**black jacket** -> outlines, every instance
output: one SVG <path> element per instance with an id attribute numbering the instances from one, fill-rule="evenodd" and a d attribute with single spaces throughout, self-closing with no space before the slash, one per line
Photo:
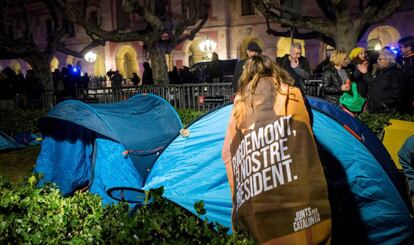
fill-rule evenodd
<path id="1" fill-rule="evenodd" d="M 414 111 L 414 104 L 413 106 L 414 100 L 414 56 L 409 56 L 411 57 L 403 58 L 403 66 L 402 66 L 405 84 L 406 89 L 404 91 L 404 100 L 403 105 L 401 109 L 401 112 L 406 113 L 413 113 Z"/>
<path id="2" fill-rule="evenodd" d="M 299 88 L 303 91 L 304 87 L 303 86 L 303 81 L 311 78 L 311 74 L 309 64 L 306 58 L 302 56 L 299 59 L 299 65 L 297 68 L 293 69 L 291 66 L 291 62 L 289 58 L 289 53 L 284 56 L 276 59 L 277 63 L 283 68 L 292 76 L 295 81 L 295 86 Z"/>
<path id="3" fill-rule="evenodd" d="M 221 82 L 223 81 L 224 71 L 223 62 L 220 60 L 216 60 L 209 62 L 206 67 L 205 71 L 207 78 L 208 82 L 213 82 L 213 79 L 217 79 Z"/>
<path id="4" fill-rule="evenodd" d="M 350 75 L 350 79 L 351 81 L 356 83 L 357 85 L 357 90 L 360 95 L 364 98 L 367 98 L 368 90 L 368 88 L 372 80 L 372 76 L 370 71 L 368 69 L 368 72 L 364 74 L 359 71 L 357 67 L 357 63 L 354 62 L 350 62 L 352 63 L 346 68 L 347 71 Z"/>
<path id="5" fill-rule="evenodd" d="M 404 91 L 403 73 L 395 64 L 391 64 L 391 65 L 384 69 L 377 71 L 370 85 L 368 95 L 368 111 L 372 113 L 392 113 L 396 112 L 400 109 L 402 100 L 402 95 Z"/>
<path id="6" fill-rule="evenodd" d="M 343 94 L 341 87 L 343 83 L 338 73 L 337 69 L 333 66 L 332 66 L 326 70 L 322 75 L 322 87 L 321 89 L 322 97 L 327 100 L 338 105 L 340 96 Z"/>

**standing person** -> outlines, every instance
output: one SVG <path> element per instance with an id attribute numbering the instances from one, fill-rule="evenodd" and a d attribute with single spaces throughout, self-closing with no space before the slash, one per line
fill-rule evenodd
<path id="1" fill-rule="evenodd" d="M 311 73 L 310 69 L 309 64 L 306 58 L 302 56 L 302 47 L 300 43 L 293 43 L 291 46 L 290 53 L 277 60 L 280 66 L 286 70 L 295 80 L 295 86 L 299 88 L 304 92 L 304 80 L 311 79 Z"/>
<path id="2" fill-rule="evenodd" d="M 327 184 L 312 131 L 310 115 L 301 90 L 293 86 L 294 81 L 286 71 L 282 69 L 270 57 L 259 55 L 247 59 L 240 83 L 239 91 L 237 92 L 222 151 L 233 199 L 233 225 L 234 229 L 247 228 L 260 243 L 277 244 L 322 244 L 329 243 L 331 231 L 331 213 L 328 198 Z"/>
<path id="3" fill-rule="evenodd" d="M 367 53 L 365 49 L 361 47 L 357 47 L 352 50 L 349 56 L 350 62 L 347 68 L 351 76 L 350 78 L 353 83 L 354 81 L 357 85 L 358 92 L 363 98 L 367 98 L 369 84 L 371 83 L 372 77 L 369 66 L 369 62 Z"/>
<path id="4" fill-rule="evenodd" d="M 414 113 L 414 36 L 409 36 L 399 40 L 399 47 L 401 51 L 402 57 L 402 69 L 403 69 L 405 85 L 407 88 L 404 95 L 404 101 L 401 110 L 402 113 Z"/>
<path id="5" fill-rule="evenodd" d="M 339 99 L 341 95 L 342 95 L 344 91 L 350 91 L 352 85 L 346 81 L 349 80 L 349 76 L 346 72 L 344 68 L 349 64 L 349 60 L 347 55 L 344 51 L 338 50 L 334 50 L 331 55 L 330 59 L 331 67 L 325 71 L 322 75 L 322 86 L 321 90 L 323 98 L 339 106 Z"/>
<path id="6" fill-rule="evenodd" d="M 371 113 L 395 113 L 400 109 L 402 100 L 403 90 L 404 92 L 403 75 L 402 70 L 398 68 L 396 62 L 396 58 L 394 54 L 391 50 L 387 49 L 382 49 L 379 53 L 377 61 L 378 62 L 376 75 L 375 74 L 368 91 L 368 111 Z"/>
<path id="7" fill-rule="evenodd" d="M 215 52 L 213 52 L 212 55 L 212 59 L 207 65 L 205 71 L 207 79 L 207 82 L 219 83 L 223 81 L 224 73 L 223 61 L 219 60 L 218 54 Z"/>
<path id="8" fill-rule="evenodd" d="M 246 59 L 238 61 L 235 67 L 234 76 L 232 82 L 233 87 L 233 91 L 236 92 L 238 91 L 239 81 L 244 69 L 244 65 L 246 61 Z M 247 54 L 248 58 L 249 58 L 253 56 L 260 55 L 262 52 L 262 50 L 259 45 L 255 42 L 249 42 L 247 46 Z"/>
<path id="9" fill-rule="evenodd" d="M 143 64 L 144 70 L 142 78 L 142 85 L 152 85 L 154 84 L 153 77 L 152 68 L 151 68 L 149 63 L 148 62 L 144 62 Z"/>
<path id="10" fill-rule="evenodd" d="M 121 74 L 120 74 L 118 70 L 116 70 L 113 74 L 111 78 L 111 87 L 114 89 L 120 89 L 122 85 L 123 78 Z"/>
<path id="11" fill-rule="evenodd" d="M 111 82 L 112 91 L 114 96 L 114 100 L 116 101 L 120 101 L 122 98 L 122 84 L 123 78 L 121 74 L 120 74 L 118 70 L 117 70 L 113 73 L 112 77 Z"/>
<path id="12" fill-rule="evenodd" d="M 140 82 L 140 80 L 141 80 L 137 74 L 138 73 L 133 72 L 132 75 L 132 76 L 131 80 L 134 86 L 138 86 Z"/>

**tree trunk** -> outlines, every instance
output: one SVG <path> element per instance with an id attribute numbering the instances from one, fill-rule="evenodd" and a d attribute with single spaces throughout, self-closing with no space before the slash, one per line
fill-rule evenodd
<path id="1" fill-rule="evenodd" d="M 342 50 L 348 53 L 351 52 L 352 49 L 356 47 L 357 42 L 358 38 L 358 34 L 352 23 L 353 22 L 347 21 L 349 22 L 340 22 L 336 25 L 335 30 L 335 31 L 332 38 L 334 39 L 336 45 L 336 49 Z"/>
<path id="2" fill-rule="evenodd" d="M 39 53 L 35 55 L 31 55 L 25 58 L 25 59 L 30 65 L 31 66 L 35 76 L 40 80 L 43 86 L 45 91 L 52 91 L 55 89 L 54 88 L 51 76 L 50 63 L 50 56 L 49 58 L 44 55 L 45 54 Z"/>
<path id="3" fill-rule="evenodd" d="M 149 53 L 151 62 L 151 65 L 153 73 L 154 83 L 158 85 L 159 84 L 169 84 L 168 73 L 168 69 L 165 56 L 165 50 L 164 52 L 162 48 L 157 47 L 156 44 L 147 44 L 147 49 Z"/>

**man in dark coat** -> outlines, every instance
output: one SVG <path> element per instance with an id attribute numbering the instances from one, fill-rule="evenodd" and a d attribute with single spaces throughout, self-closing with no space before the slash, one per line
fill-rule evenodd
<path id="1" fill-rule="evenodd" d="M 295 82 L 295 86 L 299 88 L 303 91 L 304 90 L 303 81 L 311 78 L 311 73 L 310 69 L 309 64 L 306 58 L 302 56 L 302 47 L 300 43 L 293 43 L 290 50 L 290 53 L 282 57 L 277 59 L 277 63 L 283 68 L 294 78 Z"/>
<path id="2" fill-rule="evenodd" d="M 402 95 L 404 91 L 404 84 L 400 82 L 403 80 L 403 74 L 401 70 L 397 67 L 396 63 L 395 56 L 389 49 L 384 49 L 379 52 L 378 61 L 378 69 L 373 79 L 369 88 L 368 95 L 368 111 L 371 113 L 394 113 L 398 111 L 401 106 L 402 99 Z"/>
<path id="3" fill-rule="evenodd" d="M 149 63 L 148 62 L 144 62 L 143 64 L 144 70 L 142 78 L 142 85 L 154 85 L 153 75 L 152 68 L 151 68 Z"/>
<path id="4" fill-rule="evenodd" d="M 205 71 L 207 77 L 207 81 L 210 82 L 216 83 L 217 82 L 223 82 L 224 72 L 223 62 L 220 60 L 219 59 L 218 54 L 215 52 L 213 52 L 212 55 L 212 59 L 207 65 Z"/>
<path id="5" fill-rule="evenodd" d="M 403 59 L 402 62 L 402 66 L 404 77 L 404 81 L 407 88 L 404 92 L 404 96 L 403 103 L 401 110 L 402 113 L 413 113 L 414 109 L 414 36 L 409 36 L 399 40 L 399 45 Z"/>
<path id="6" fill-rule="evenodd" d="M 238 61 L 235 67 L 234 75 L 232 83 L 233 83 L 233 90 L 235 94 L 238 90 L 239 80 L 242 74 L 244 69 L 244 65 L 246 61 L 246 59 Z M 255 42 L 249 42 L 247 46 L 247 54 L 248 58 L 252 57 L 253 56 L 258 55 L 262 53 L 262 50 L 259 45 Z"/>

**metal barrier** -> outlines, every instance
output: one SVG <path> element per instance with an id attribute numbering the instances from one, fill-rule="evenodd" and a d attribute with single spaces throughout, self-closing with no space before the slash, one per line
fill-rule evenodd
<path id="1" fill-rule="evenodd" d="M 192 84 L 170 85 L 137 86 L 130 86 L 118 88 L 104 87 L 84 89 L 77 89 L 76 99 L 91 103 L 108 103 L 126 100 L 127 99 L 137 94 L 151 93 L 159 96 L 165 99 L 173 106 L 177 108 L 181 108 L 202 110 L 209 110 L 217 106 L 232 101 L 232 83 L 204 83 L 202 84 Z"/>
<path id="2" fill-rule="evenodd" d="M 12 100 L 13 105 L 10 107 L 17 109 L 49 109 L 53 107 L 56 103 L 56 98 L 55 94 L 53 90 L 47 90 L 39 93 L 29 92 L 23 92 L 16 94 L 15 93 L 15 97 L 14 101 Z"/>
<path id="3" fill-rule="evenodd" d="M 125 100 L 137 94 L 144 94 L 149 93 L 157 95 L 165 99 L 172 105 L 177 108 L 204 110 L 209 110 L 215 107 L 226 103 L 232 101 L 233 97 L 233 89 L 231 83 L 203 83 L 201 84 L 162 85 L 142 86 L 127 86 L 119 88 L 105 87 L 90 88 L 88 89 L 78 88 L 76 92 L 76 99 L 89 103 L 111 103 Z M 316 96 L 320 96 L 320 92 L 322 85 L 322 80 L 308 80 L 304 82 L 304 91 L 306 95 Z"/>
<path id="4" fill-rule="evenodd" d="M 304 91 L 306 95 L 314 96 L 319 97 L 321 96 L 322 80 L 305 80 L 304 83 Z"/>

